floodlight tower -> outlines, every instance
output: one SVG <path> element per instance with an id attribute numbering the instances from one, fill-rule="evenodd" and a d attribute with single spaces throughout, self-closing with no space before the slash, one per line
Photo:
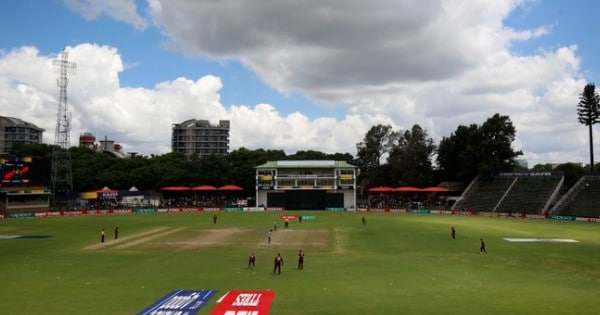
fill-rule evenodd
<path id="1" fill-rule="evenodd" d="M 68 61 L 68 53 L 65 48 L 60 55 L 60 59 L 53 59 L 54 70 L 59 73 L 57 84 L 60 90 L 59 95 L 58 109 L 54 143 L 55 147 L 52 153 L 51 176 L 51 190 L 55 199 L 57 194 L 64 195 L 68 201 L 68 193 L 73 190 L 72 171 L 71 157 L 69 152 L 70 142 L 70 126 L 71 116 L 68 107 L 68 97 L 67 90 L 69 74 L 75 74 L 76 68 L 76 64 Z"/>

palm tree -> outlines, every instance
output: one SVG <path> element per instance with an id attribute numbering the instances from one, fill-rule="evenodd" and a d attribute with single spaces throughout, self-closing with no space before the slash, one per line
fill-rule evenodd
<path id="1" fill-rule="evenodd" d="M 584 88 L 583 94 L 580 94 L 578 106 L 577 105 L 578 121 L 582 124 L 588 126 L 589 130 L 590 156 L 590 171 L 593 172 L 594 170 L 593 139 L 592 132 L 592 126 L 595 124 L 600 123 L 600 97 L 595 91 L 595 85 L 592 83 L 588 83 Z"/>

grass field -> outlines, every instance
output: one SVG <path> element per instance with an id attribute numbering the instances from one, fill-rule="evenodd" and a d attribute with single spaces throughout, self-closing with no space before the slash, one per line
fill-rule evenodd
<path id="1" fill-rule="evenodd" d="M 174 289 L 216 289 L 219 293 L 197 314 L 208 314 L 215 307 L 217 298 L 231 289 L 270 289 L 276 292 L 270 314 L 600 314 L 600 225 L 589 223 L 574 223 L 494 218 L 374 213 L 365 214 L 368 225 L 361 225 L 362 213 L 305 212 L 316 217 L 314 221 L 292 222 L 287 230 L 280 223 L 270 245 L 266 243 L 268 229 L 281 213 L 219 213 L 217 225 L 212 223 L 213 213 L 142 214 L 0 220 L 0 235 L 52 235 L 48 238 L 0 239 L 0 314 L 136 314 Z M 576 239 L 578 243 L 532 242 L 508 242 L 503 238 L 545 238 Z M 273 259 L 279 251 L 285 259 L 281 277 L 272 275 Z M 304 271 L 296 270 L 296 254 L 300 248 L 306 252 Z M 247 257 L 252 251 L 257 254 L 257 269 L 247 269 Z M 480 236 L 487 242 L 487 255 L 479 254 Z M 99 244 L 101 227 L 107 229 L 107 242 Z M 120 240 L 114 241 L 112 232 L 115 226 L 120 226 Z M 457 239 L 450 238 L 450 226 L 456 227 Z"/>

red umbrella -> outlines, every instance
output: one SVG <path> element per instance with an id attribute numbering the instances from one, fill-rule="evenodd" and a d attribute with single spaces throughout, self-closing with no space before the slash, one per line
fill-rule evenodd
<path id="1" fill-rule="evenodd" d="M 394 191 L 399 192 L 418 192 L 422 191 L 421 189 L 416 187 L 410 186 L 400 186 L 402 187 L 395 188 Z"/>
<path id="2" fill-rule="evenodd" d="M 213 186 L 209 185 L 201 185 L 190 188 L 195 191 L 213 191 L 217 190 L 217 188 Z"/>
<path id="3" fill-rule="evenodd" d="M 235 185 L 224 185 L 226 186 L 219 187 L 218 190 L 225 191 L 240 191 L 244 189 L 240 187 Z"/>
<path id="4" fill-rule="evenodd" d="M 376 187 L 368 189 L 369 192 L 392 192 L 395 190 L 391 187 L 383 186 L 380 186 Z"/>
<path id="5" fill-rule="evenodd" d="M 426 192 L 447 192 L 449 191 L 448 188 L 436 186 L 434 187 L 427 187 L 422 189 L 421 191 Z"/>
<path id="6" fill-rule="evenodd" d="M 188 191 L 192 189 L 190 187 L 180 186 L 168 186 L 160 189 L 162 191 Z"/>

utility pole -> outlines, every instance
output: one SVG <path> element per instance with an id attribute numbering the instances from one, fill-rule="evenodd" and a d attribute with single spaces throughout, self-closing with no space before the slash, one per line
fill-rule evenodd
<path id="1" fill-rule="evenodd" d="M 53 59 L 54 70 L 59 73 L 57 84 L 59 88 L 59 99 L 55 135 L 54 148 L 52 152 L 51 177 L 51 188 L 53 199 L 53 206 L 57 207 L 60 199 L 65 202 L 65 206 L 69 207 L 70 194 L 73 190 L 72 169 L 71 157 L 69 152 L 70 142 L 70 129 L 71 115 L 68 109 L 68 95 L 67 90 L 69 74 L 75 74 L 76 68 L 76 64 L 68 61 L 68 53 L 65 48 L 60 55 L 60 59 Z"/>

